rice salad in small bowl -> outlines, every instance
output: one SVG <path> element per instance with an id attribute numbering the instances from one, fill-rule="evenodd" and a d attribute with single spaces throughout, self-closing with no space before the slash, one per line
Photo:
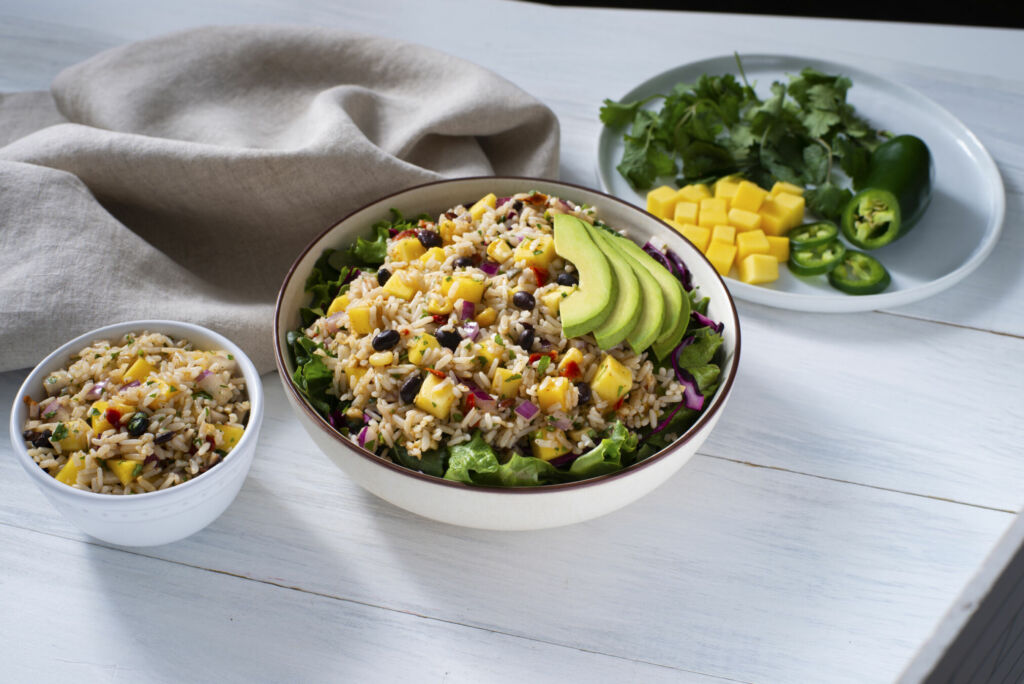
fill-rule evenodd
<path id="1" fill-rule="evenodd" d="M 35 397 L 28 393 L 22 398 L 28 409 L 21 436 L 29 455 L 40 468 L 64 485 L 98 494 L 127 495 L 159 491 L 187 482 L 217 466 L 243 437 L 250 407 L 246 384 L 234 355 L 226 350 L 198 350 L 187 340 L 145 330 L 125 334 L 116 339 L 98 339 L 75 351 L 67 364 L 47 374 Z"/>
<path id="2" fill-rule="evenodd" d="M 679 255 L 655 236 L 641 247 L 606 222 L 593 205 L 535 189 L 502 194 L 498 188 L 434 214 L 405 215 L 393 209 L 353 243 L 321 249 L 305 280 L 301 324 L 287 332 L 285 345 L 292 385 L 335 431 L 363 449 L 411 471 L 479 487 L 549 488 L 613 474 L 648 459 L 684 434 L 704 412 L 724 380 L 723 323 L 707 316 L 709 302 Z"/>

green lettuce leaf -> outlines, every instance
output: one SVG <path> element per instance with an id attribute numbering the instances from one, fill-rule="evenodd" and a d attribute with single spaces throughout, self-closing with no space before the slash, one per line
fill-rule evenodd
<path id="1" fill-rule="evenodd" d="M 624 465 L 623 456 L 634 451 L 637 446 L 637 434 L 627 429 L 621 421 L 616 421 L 613 426 L 611 432 L 594 448 L 577 458 L 569 468 L 569 473 L 576 479 L 582 479 L 613 472 L 620 470 Z"/>

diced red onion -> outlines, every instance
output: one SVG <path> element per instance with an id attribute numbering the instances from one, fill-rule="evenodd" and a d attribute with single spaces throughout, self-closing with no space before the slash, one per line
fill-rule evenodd
<path id="1" fill-rule="evenodd" d="M 496 207 L 500 207 L 513 198 L 510 196 L 507 197 L 502 197 L 497 199 L 496 203 Z"/>
<path id="2" fill-rule="evenodd" d="M 474 321 L 469 321 L 458 327 L 458 331 L 464 339 L 475 340 L 479 334 L 480 328 L 479 324 Z"/>
<path id="3" fill-rule="evenodd" d="M 475 406 L 485 411 L 491 411 L 495 409 L 497 402 L 491 395 L 478 388 L 471 387 L 471 392 L 474 397 Z"/>
<path id="4" fill-rule="evenodd" d="M 483 272 L 490 276 L 497 274 L 499 266 L 496 262 L 488 261 L 483 261 L 479 267 Z"/>
<path id="5" fill-rule="evenodd" d="M 348 284 L 361 274 L 361 269 L 351 269 L 343 280 L 342 285 Z"/>
<path id="6" fill-rule="evenodd" d="M 345 425 L 345 418 L 343 413 L 339 410 L 335 409 L 328 414 L 328 420 L 332 427 L 340 431 Z"/>
<path id="7" fill-rule="evenodd" d="M 138 380 L 134 380 L 127 384 L 122 386 L 119 391 L 122 391 L 136 387 L 141 385 L 141 382 Z"/>
<path id="8" fill-rule="evenodd" d="M 339 330 L 341 320 L 344 316 L 346 312 L 338 312 L 325 319 L 324 332 L 328 335 L 332 336 Z"/>
<path id="9" fill-rule="evenodd" d="M 471 320 L 475 315 L 475 305 L 473 301 L 463 300 L 460 310 L 461 318 L 464 320 Z"/>
<path id="10" fill-rule="evenodd" d="M 95 383 L 87 390 L 83 396 L 84 399 L 92 401 L 97 400 L 101 397 L 104 389 L 108 382 L 107 380 L 102 380 L 102 381 Z"/>
<path id="11" fill-rule="evenodd" d="M 556 420 L 553 424 L 554 427 L 560 430 L 568 430 L 572 427 L 572 423 L 568 419 L 563 417 Z"/>
<path id="12" fill-rule="evenodd" d="M 721 334 L 724 329 L 724 323 L 717 323 L 711 319 L 697 311 L 691 311 L 691 318 L 700 325 L 708 327 L 712 329 L 717 333 Z"/>
<path id="13" fill-rule="evenodd" d="M 572 206 L 567 202 L 563 199 L 559 198 L 556 204 L 557 207 L 563 211 L 570 213 L 574 210 Z"/>
<path id="14" fill-rule="evenodd" d="M 362 447 L 364 446 L 367 440 L 367 436 L 369 429 L 367 426 L 364 426 L 358 434 L 357 439 L 359 446 Z"/>
<path id="15" fill-rule="evenodd" d="M 562 467 L 570 464 L 578 458 L 580 454 L 574 453 L 568 453 L 557 457 L 548 462 L 555 467 Z"/>
<path id="16" fill-rule="evenodd" d="M 363 419 L 365 423 L 375 420 L 379 421 L 381 418 L 381 416 L 372 411 L 368 409 L 363 411 Z"/>
<path id="17" fill-rule="evenodd" d="M 538 407 L 526 399 L 516 407 L 515 412 L 519 415 L 528 420 L 531 420 L 539 411 Z"/>

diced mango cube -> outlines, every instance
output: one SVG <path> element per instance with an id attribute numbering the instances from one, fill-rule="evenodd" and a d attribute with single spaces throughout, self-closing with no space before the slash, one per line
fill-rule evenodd
<path id="1" fill-rule="evenodd" d="M 701 252 L 705 251 L 710 241 L 711 231 L 707 228 L 694 225 L 684 225 L 680 231 L 683 236 Z"/>
<path id="2" fill-rule="evenodd" d="M 771 282 L 779 277 L 778 262 L 774 257 L 768 254 L 762 254 L 754 253 L 739 261 L 738 272 L 740 280 L 745 283 L 756 284 Z"/>
<path id="3" fill-rule="evenodd" d="M 780 236 L 767 235 L 766 238 L 769 244 L 769 254 L 776 258 L 778 262 L 783 263 L 787 262 L 789 258 L 790 246 L 790 241 L 788 237 Z"/>
<path id="4" fill-rule="evenodd" d="M 344 368 L 344 374 L 346 378 L 348 389 L 353 390 L 361 379 L 366 373 L 368 369 L 353 365 L 349 365 Z"/>
<path id="5" fill-rule="evenodd" d="M 542 235 L 532 239 L 524 239 L 515 249 L 514 256 L 516 261 L 522 260 L 526 261 L 527 265 L 534 266 L 541 268 L 547 268 L 550 263 L 556 256 L 553 238 L 549 235 Z"/>
<path id="6" fill-rule="evenodd" d="M 120 460 L 111 460 L 107 462 L 107 466 L 118 478 L 123 485 L 127 486 L 141 473 L 143 462 L 139 461 L 119 459 Z"/>
<path id="7" fill-rule="evenodd" d="M 725 224 L 723 225 L 716 225 L 711 232 L 710 242 L 721 242 L 727 244 L 735 244 L 736 234 L 736 229 L 730 225 Z"/>
<path id="8" fill-rule="evenodd" d="M 481 326 L 485 327 L 493 324 L 496 319 L 496 310 L 491 307 L 486 307 L 475 316 L 474 320 Z"/>
<path id="9" fill-rule="evenodd" d="M 445 253 L 442 247 L 432 247 L 425 251 L 424 254 L 419 257 L 420 263 L 427 264 L 433 261 L 441 265 L 445 260 Z"/>
<path id="10" fill-rule="evenodd" d="M 739 231 L 759 230 L 762 219 L 760 215 L 754 212 L 733 207 L 729 212 L 728 216 L 730 225 L 734 226 Z"/>
<path id="11" fill-rule="evenodd" d="M 737 251 L 736 258 L 738 262 L 742 262 L 749 254 L 769 254 L 770 249 L 770 245 L 763 231 L 757 230 L 739 233 L 736 237 L 736 241 Z"/>
<path id="12" fill-rule="evenodd" d="M 699 202 L 703 199 L 712 197 L 712 193 L 706 184 L 689 184 L 679 189 L 677 193 L 677 201 Z"/>
<path id="13" fill-rule="evenodd" d="M 416 275 L 407 271 L 399 270 L 394 272 L 382 288 L 388 295 L 408 301 L 411 300 L 420 289 L 420 282 Z"/>
<path id="14" fill-rule="evenodd" d="M 77 481 L 78 473 L 85 467 L 85 455 L 80 452 L 76 452 L 69 455 L 67 462 L 62 467 L 56 476 L 57 480 L 68 485 L 74 485 Z"/>
<path id="15" fill-rule="evenodd" d="M 774 196 L 780 193 L 786 193 L 803 196 L 804 188 L 800 186 L 786 182 L 780 181 L 776 181 L 770 191 L 770 195 Z"/>
<path id="16" fill-rule="evenodd" d="M 486 282 L 482 277 L 466 276 L 459 276 L 454 278 L 447 292 L 448 299 L 452 302 L 461 299 L 478 304 L 482 299 L 486 286 Z"/>
<path id="17" fill-rule="evenodd" d="M 436 315 L 442 315 L 452 313 L 454 306 L 454 302 L 446 297 L 438 293 L 432 292 L 427 294 L 426 299 L 426 308 L 429 313 Z"/>
<path id="18" fill-rule="evenodd" d="M 672 218 L 673 213 L 676 200 L 676 190 L 666 185 L 664 185 L 647 192 L 647 211 L 652 214 L 661 218 Z"/>
<path id="19" fill-rule="evenodd" d="M 124 375 L 124 379 L 129 382 L 136 381 L 140 382 L 157 370 L 156 366 L 150 363 L 143 358 L 139 358 L 131 365 Z"/>
<path id="20" fill-rule="evenodd" d="M 494 193 L 489 193 L 476 202 L 470 209 L 469 212 L 472 217 L 475 221 L 480 220 L 481 218 L 488 209 L 494 209 L 496 206 L 496 197 Z"/>
<path id="21" fill-rule="evenodd" d="M 177 385 L 169 384 L 163 380 L 157 379 L 147 392 L 148 396 L 152 397 L 151 405 L 161 405 L 171 400 L 181 392 L 182 388 Z"/>
<path id="22" fill-rule="evenodd" d="M 452 243 L 454 236 L 458 233 L 457 224 L 453 221 L 449 219 L 443 219 L 438 225 L 438 231 L 442 238 L 443 244 L 448 244 Z"/>
<path id="23" fill-rule="evenodd" d="M 725 177 L 717 181 L 714 185 L 714 198 L 721 199 L 731 203 L 732 198 L 735 196 L 739 183 L 737 179 L 729 177 Z"/>
<path id="24" fill-rule="evenodd" d="M 756 212 L 768 194 L 766 190 L 763 189 L 753 182 L 746 180 L 742 180 L 738 185 L 731 201 L 731 207 L 751 212 Z"/>
<path id="25" fill-rule="evenodd" d="M 508 399 L 516 396 L 522 380 L 522 375 L 512 370 L 501 368 L 497 368 L 494 374 L 494 378 L 492 382 L 492 390 L 502 399 Z"/>
<path id="26" fill-rule="evenodd" d="M 414 400 L 415 406 L 428 413 L 442 420 L 447 419 L 455 399 L 452 383 L 446 378 L 440 378 L 432 373 L 427 373 L 419 391 Z"/>
<path id="27" fill-rule="evenodd" d="M 51 435 L 51 442 L 59 445 L 61 449 L 61 453 L 66 453 L 76 451 L 83 451 L 88 449 L 91 432 L 89 425 L 84 420 L 78 419 L 58 424 L 58 429 L 54 430 L 55 435 L 60 432 L 59 426 L 62 424 L 67 434 L 62 438 L 55 441 Z"/>
<path id="28" fill-rule="evenodd" d="M 698 221 L 699 205 L 697 202 L 681 201 L 676 203 L 673 216 L 674 221 L 683 224 L 696 224 Z"/>
<path id="29" fill-rule="evenodd" d="M 762 229 L 766 234 L 775 235 L 780 235 L 803 222 L 805 205 L 805 199 L 801 196 L 785 193 L 781 193 L 764 201 L 759 212 L 762 217 Z"/>
<path id="30" fill-rule="evenodd" d="M 583 354 L 577 347 L 570 347 L 564 354 L 557 367 L 558 374 L 573 380 L 581 373 L 581 365 L 583 362 Z"/>
<path id="31" fill-rule="evenodd" d="M 716 225 L 724 224 L 728 224 L 728 206 L 726 200 L 718 198 L 708 198 L 700 201 L 700 205 L 698 223 L 700 227 L 712 228 Z"/>
<path id="32" fill-rule="evenodd" d="M 218 440 L 218 448 L 228 452 L 236 446 L 244 433 L 245 427 L 238 425 L 232 425 L 214 424 L 210 427 L 220 433 L 220 439 Z"/>
<path id="33" fill-rule="evenodd" d="M 479 369 L 484 369 L 489 368 L 495 359 L 500 359 L 504 357 L 505 348 L 496 345 L 492 340 L 486 340 L 483 342 L 475 345 L 474 350 L 475 362 Z"/>
<path id="34" fill-rule="evenodd" d="M 393 242 L 390 246 L 388 251 L 393 261 L 398 261 L 409 262 L 420 257 L 426 250 L 416 237 L 408 237 Z"/>
<path id="35" fill-rule="evenodd" d="M 411 340 L 408 345 L 408 356 L 409 362 L 416 365 L 420 365 L 426 352 L 430 349 L 440 348 L 440 344 L 434 336 L 428 333 L 422 333 Z"/>
<path id="36" fill-rule="evenodd" d="M 342 294 L 334 299 L 327 310 L 326 315 L 330 316 L 346 309 L 350 302 L 349 296 L 346 294 Z"/>
<path id="37" fill-rule="evenodd" d="M 563 435 L 562 431 L 551 428 L 543 427 L 531 433 L 531 449 L 533 456 L 546 461 L 550 461 L 560 456 L 570 452 L 571 448 L 558 440 L 558 436 Z"/>
<path id="38" fill-rule="evenodd" d="M 724 275 L 728 275 L 735 257 L 737 249 L 735 245 L 722 242 L 712 241 L 709 245 L 705 253 L 708 260 L 719 274 Z"/>
<path id="39" fill-rule="evenodd" d="M 370 308 L 365 306 L 350 307 L 347 312 L 349 320 L 350 327 L 352 331 L 358 334 L 367 334 L 373 331 L 370 314 Z"/>
<path id="40" fill-rule="evenodd" d="M 613 404 L 630 392 L 632 384 L 632 371 L 612 356 L 606 353 L 591 383 L 591 390 L 608 404 Z"/>
<path id="41" fill-rule="evenodd" d="M 545 294 L 541 295 L 540 299 L 544 306 L 554 315 L 559 314 L 561 302 L 571 294 L 575 288 L 574 286 L 560 286 L 555 289 Z"/>
<path id="42" fill-rule="evenodd" d="M 486 252 L 491 259 L 499 264 L 504 262 L 513 256 L 513 250 L 504 239 L 497 239 L 490 243 L 487 248 Z"/>
<path id="43" fill-rule="evenodd" d="M 548 376 L 542 380 L 539 387 L 537 396 L 539 405 L 542 411 L 548 412 L 552 412 L 556 410 L 569 411 L 569 390 L 571 383 L 568 378 L 562 377 L 552 377 Z"/>
<path id="44" fill-rule="evenodd" d="M 106 413 L 108 409 L 114 409 L 120 416 L 122 420 L 127 420 L 131 414 L 135 411 L 134 407 L 117 401 L 109 402 L 105 400 L 101 400 L 93 403 L 87 414 L 91 421 L 92 430 L 96 435 L 100 435 L 105 431 L 115 426 L 110 422 Z"/>

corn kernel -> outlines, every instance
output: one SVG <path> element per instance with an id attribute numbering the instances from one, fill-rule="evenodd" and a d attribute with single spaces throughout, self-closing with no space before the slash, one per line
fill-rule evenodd
<path id="1" fill-rule="evenodd" d="M 751 254 L 739 262 L 738 271 L 740 280 L 745 283 L 756 284 L 771 282 L 777 279 L 779 274 L 778 267 L 778 261 L 772 256 L 768 254 Z"/>
<path id="2" fill-rule="evenodd" d="M 381 367 L 386 366 L 392 363 L 394 356 L 391 351 L 385 351 L 383 352 L 375 352 L 369 356 L 369 362 L 372 367 Z"/>
<path id="3" fill-rule="evenodd" d="M 673 213 L 676 200 L 676 190 L 666 185 L 663 185 L 647 193 L 647 211 L 652 214 L 661 218 L 671 218 Z"/>
<path id="4" fill-rule="evenodd" d="M 731 269 L 732 265 L 737 249 L 735 245 L 712 240 L 707 249 L 705 256 L 720 275 L 727 275 Z"/>
<path id="5" fill-rule="evenodd" d="M 353 365 L 344 367 L 344 372 L 349 390 L 354 390 L 357 384 L 366 373 L 368 369 Z"/>
<path id="6" fill-rule="evenodd" d="M 738 262 L 742 262 L 749 254 L 769 254 L 770 249 L 770 245 L 764 233 L 759 230 L 754 231 L 748 231 L 741 233 L 736 236 L 736 241 L 737 251 L 736 258 Z"/>
<path id="7" fill-rule="evenodd" d="M 736 229 L 729 225 L 715 225 L 711 233 L 710 242 L 721 242 L 727 244 L 735 244 L 736 234 Z"/>
<path id="8" fill-rule="evenodd" d="M 475 316 L 474 320 L 481 326 L 485 327 L 493 324 L 496 319 L 496 312 L 494 308 L 490 307 L 486 307 L 479 313 Z"/>
<path id="9" fill-rule="evenodd" d="M 766 191 L 751 181 L 743 180 L 738 185 L 731 201 L 731 207 L 740 209 L 751 212 L 756 212 L 767 195 Z"/>
<path id="10" fill-rule="evenodd" d="M 787 262 L 789 258 L 790 246 L 790 241 L 788 237 L 767 235 L 766 238 L 769 244 L 769 252 L 778 262 L 783 263 Z"/>

